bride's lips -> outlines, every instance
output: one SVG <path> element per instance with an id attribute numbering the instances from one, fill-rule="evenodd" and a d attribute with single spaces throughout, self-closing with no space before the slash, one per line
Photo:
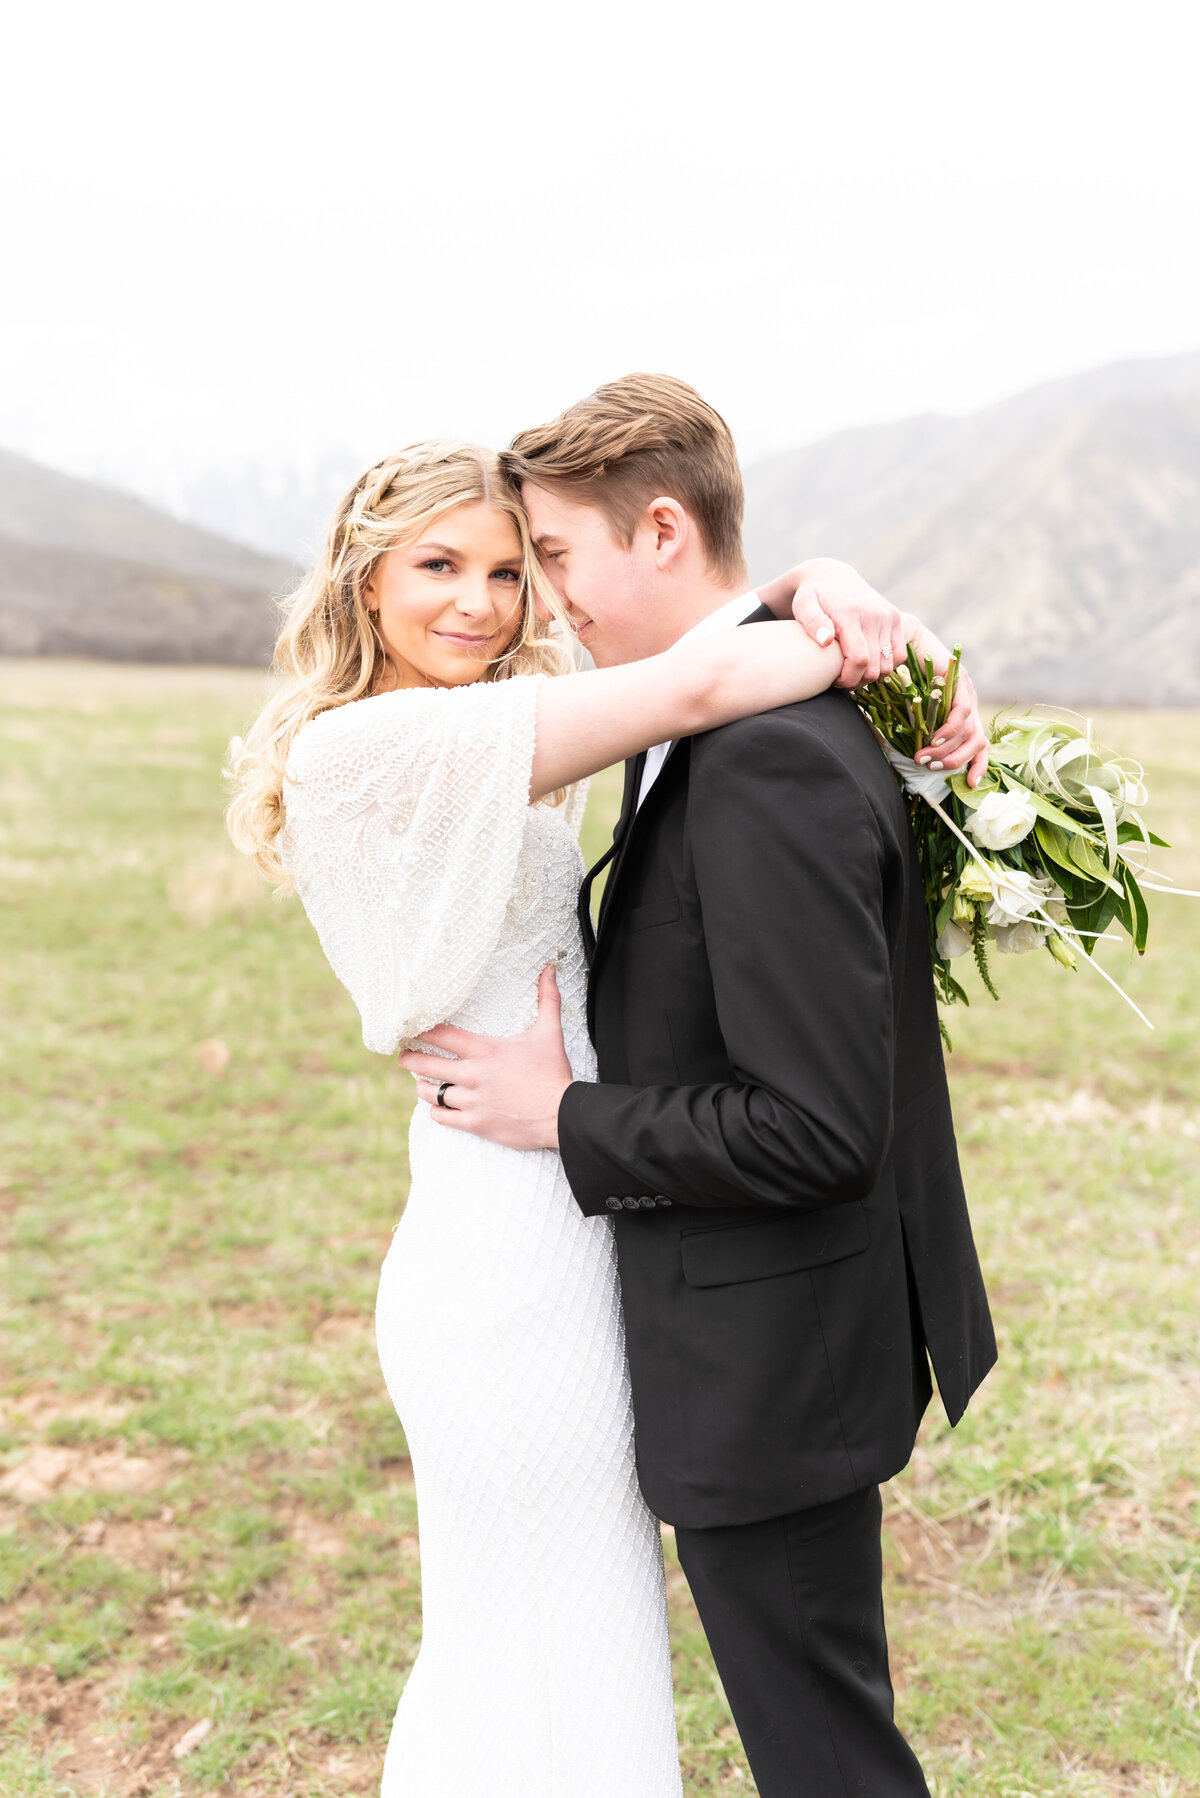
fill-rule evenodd
<path id="1" fill-rule="evenodd" d="M 463 649 L 477 651 L 486 649 L 490 641 L 490 637 L 485 635 L 476 636 L 438 631 L 434 631 L 433 634 L 449 644 Z"/>

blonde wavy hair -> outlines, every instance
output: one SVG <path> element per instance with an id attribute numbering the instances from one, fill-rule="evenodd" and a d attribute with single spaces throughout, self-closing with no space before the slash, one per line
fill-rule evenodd
<path id="1" fill-rule="evenodd" d="M 510 645 L 481 678 L 496 680 L 524 674 L 569 672 L 573 662 L 564 642 L 559 603 L 538 565 L 523 509 L 494 452 L 464 442 L 435 440 L 419 443 L 374 464 L 350 488 L 335 511 L 315 566 L 283 605 L 283 620 L 273 656 L 273 691 L 245 738 L 231 743 L 226 772 L 235 789 L 225 820 L 234 844 L 279 888 L 291 887 L 277 843 L 284 824 L 283 782 L 291 743 L 303 725 L 318 714 L 386 690 L 391 669 L 367 603 L 366 589 L 379 558 L 393 547 L 422 534 L 435 519 L 464 504 L 484 503 L 505 514 L 515 525 L 521 544 L 520 624 Z M 548 624 L 537 617 L 539 599 L 552 615 Z"/>

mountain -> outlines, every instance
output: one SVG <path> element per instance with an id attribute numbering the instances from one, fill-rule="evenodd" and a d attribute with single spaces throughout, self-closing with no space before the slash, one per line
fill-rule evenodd
<path id="1" fill-rule="evenodd" d="M 272 599 L 295 581 L 295 568 L 216 534 L 182 522 L 128 495 L 54 471 L 23 457 L 0 450 L 0 653 L 15 655 L 69 655 L 152 662 L 264 664 L 269 659 L 277 624 Z"/>
<path id="2" fill-rule="evenodd" d="M 976 682 L 989 697 L 1079 705 L 1102 703 L 1200 705 L 1200 358 L 1200 354 L 1117 363 L 1043 385 L 962 418 L 927 415 L 850 431 L 748 467 L 746 533 L 752 578 L 758 580 L 816 552 L 846 557 L 897 602 L 925 617 L 948 641 L 962 640 Z M 295 566 L 106 487 L 0 452 L 0 653 L 81 655 L 144 661 L 266 663 L 275 633 L 274 597 L 295 582 Z M 346 476 L 331 464 L 284 477 L 231 466 L 219 484 L 179 495 L 184 505 L 239 531 L 268 517 L 271 497 L 288 540 L 315 539 L 328 497 Z"/>
<path id="3" fill-rule="evenodd" d="M 1168 359 L 1114 364 L 1042 386 L 962 419 L 927 416 L 850 431 L 748 468 L 746 533 L 752 579 L 761 579 L 803 556 L 820 553 L 845 557 L 899 604 L 922 614 L 945 638 L 963 641 L 977 684 L 990 695 L 1065 703 L 1200 704 L 1200 353 Z"/>

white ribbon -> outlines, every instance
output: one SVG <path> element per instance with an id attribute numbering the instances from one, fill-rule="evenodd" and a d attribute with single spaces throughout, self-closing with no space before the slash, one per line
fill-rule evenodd
<path id="1" fill-rule="evenodd" d="M 940 805 L 952 790 L 949 780 L 941 773 L 925 766 L 920 765 L 885 742 L 883 746 L 885 755 L 901 778 L 906 791 L 911 795 L 924 798 L 932 805 Z"/>

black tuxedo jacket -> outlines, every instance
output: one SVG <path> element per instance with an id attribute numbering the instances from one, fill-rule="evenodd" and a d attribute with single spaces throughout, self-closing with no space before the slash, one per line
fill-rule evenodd
<path id="1" fill-rule="evenodd" d="M 630 764 L 596 938 L 588 911 L 591 876 L 581 895 L 580 918 L 592 955 L 588 1018 L 599 1059 L 599 1084 L 572 1084 L 558 1113 L 562 1162 L 583 1212 L 615 1214 L 642 1491 L 659 1517 L 694 1528 L 748 1522 L 820 1504 L 894 1475 L 907 1461 L 931 1390 L 927 1351 L 952 1423 L 995 1360 L 995 1342 L 960 1177 L 932 983 L 921 881 L 901 789 L 850 697 L 834 691 L 679 743 L 637 811 L 643 757 Z"/>

